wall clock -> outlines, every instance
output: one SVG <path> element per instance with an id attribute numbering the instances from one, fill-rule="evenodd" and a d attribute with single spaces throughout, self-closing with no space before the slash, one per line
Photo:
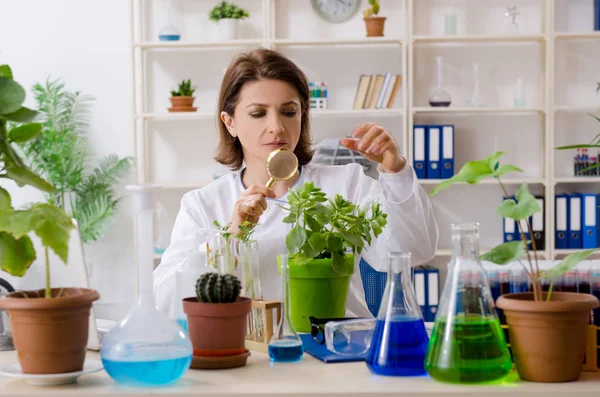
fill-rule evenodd
<path id="1" fill-rule="evenodd" d="M 312 7 L 321 18 L 329 22 L 336 23 L 345 22 L 354 16 L 360 7 L 361 0 L 311 0 Z"/>

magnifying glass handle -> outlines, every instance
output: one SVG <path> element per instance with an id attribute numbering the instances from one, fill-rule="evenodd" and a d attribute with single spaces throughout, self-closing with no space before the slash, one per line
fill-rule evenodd
<path id="1" fill-rule="evenodd" d="M 275 181 L 275 179 L 274 178 L 270 178 L 266 185 L 266 187 L 271 188 Z"/>

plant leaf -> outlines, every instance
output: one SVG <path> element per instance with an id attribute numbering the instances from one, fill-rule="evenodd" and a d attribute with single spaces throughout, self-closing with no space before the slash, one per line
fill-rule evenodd
<path id="1" fill-rule="evenodd" d="M 303 228 L 296 224 L 289 232 L 286 238 L 286 244 L 290 254 L 292 255 L 299 251 L 299 250 L 304 244 L 306 240 L 306 232 Z"/>
<path id="2" fill-rule="evenodd" d="M 25 107 L 21 107 L 16 111 L 12 113 L 8 114 L 4 114 L 0 115 L 0 119 L 1 118 L 11 121 L 20 123 L 31 122 L 39 116 L 39 112 L 30 109 Z"/>
<path id="3" fill-rule="evenodd" d="M 325 249 L 326 245 L 326 241 L 324 235 L 316 232 L 317 233 L 313 233 L 309 240 L 309 242 L 312 248 L 319 253 Z"/>
<path id="4" fill-rule="evenodd" d="M 0 114 L 4 115 L 12 113 L 18 110 L 25 99 L 26 93 L 22 86 L 10 78 L 5 76 L 0 76 Z"/>
<path id="5" fill-rule="evenodd" d="M 552 279 L 560 276 L 564 274 L 577 265 L 577 264 L 586 259 L 595 252 L 598 251 L 598 248 L 594 249 L 590 249 L 581 251 L 571 254 L 567 256 L 558 264 L 548 271 L 543 273 L 543 278 L 548 278 Z"/>
<path id="6" fill-rule="evenodd" d="M 515 195 L 517 202 L 515 200 L 509 199 L 504 200 L 497 209 L 497 212 L 503 217 L 519 221 L 527 219 L 536 213 L 541 211 L 536 199 L 528 190 L 528 185 L 524 183 L 518 189 Z"/>
<path id="7" fill-rule="evenodd" d="M 484 254 L 479 257 L 483 260 L 491 262 L 499 265 L 503 265 L 522 257 L 525 253 L 525 246 L 522 240 L 517 241 L 513 241 L 501 244 L 495 247 L 490 251 Z"/>
<path id="8" fill-rule="evenodd" d="M 337 273 L 343 273 L 345 269 L 345 258 L 344 256 L 337 253 L 333 253 L 331 259 L 332 266 L 333 270 Z"/>
<path id="9" fill-rule="evenodd" d="M 497 178 L 508 173 L 513 172 L 523 172 L 523 170 L 513 165 L 508 164 L 499 167 L 494 171 L 493 176 Z"/>
<path id="10" fill-rule="evenodd" d="M 39 216 L 32 208 L 25 210 L 11 211 L 0 213 L 0 231 L 9 233 L 16 238 L 20 238 L 23 236 L 36 229 L 43 220 Z"/>
<path id="11" fill-rule="evenodd" d="M 576 144 L 578 145 L 573 145 L 563 146 L 555 148 L 557 150 L 567 150 L 571 149 L 590 148 L 600 148 L 600 144 Z"/>
<path id="12" fill-rule="evenodd" d="M 19 184 L 23 185 L 26 184 L 37 188 L 45 192 L 51 193 L 55 191 L 55 188 L 43 179 L 33 173 L 26 168 L 22 167 L 6 167 L 6 175 L 0 177 L 6 177 L 13 180 Z"/>
<path id="13" fill-rule="evenodd" d="M 32 242 L 28 236 L 23 236 L 17 240 L 13 236 L 6 232 L 0 232 L 0 259 L 1 269 L 14 276 L 19 277 L 23 277 L 36 258 L 36 254 Z"/>
<path id="14" fill-rule="evenodd" d="M 10 211 L 12 208 L 11 201 L 11 197 L 9 193 L 4 188 L 0 187 L 0 213 L 6 211 Z"/>
<path id="15" fill-rule="evenodd" d="M 11 129 L 8 134 L 8 139 L 12 142 L 20 143 L 28 141 L 38 136 L 41 131 L 43 127 L 41 123 L 29 123 Z"/>
<path id="16" fill-rule="evenodd" d="M 314 218 L 309 216 L 305 218 L 306 222 L 311 230 L 315 232 L 320 232 L 322 229 L 322 225 Z"/>
<path id="17" fill-rule="evenodd" d="M 41 239 L 43 245 L 50 248 L 66 265 L 68 258 L 68 247 L 70 232 L 74 225 L 70 217 L 61 209 L 55 206 L 48 204 L 35 204 L 32 208 L 42 220 L 38 227 L 35 230 L 36 235 Z"/>
<path id="18" fill-rule="evenodd" d="M 8 65 L 0 65 L 0 76 L 8 78 L 13 79 L 12 71 Z"/>

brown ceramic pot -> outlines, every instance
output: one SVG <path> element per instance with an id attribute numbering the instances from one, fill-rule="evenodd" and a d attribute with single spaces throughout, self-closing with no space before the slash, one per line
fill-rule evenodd
<path id="1" fill-rule="evenodd" d="M 23 372 L 29 374 L 52 374 L 73 372 L 82 370 L 86 353 L 88 339 L 89 317 L 92 302 L 100 298 L 96 290 L 72 288 L 53 288 L 52 293 L 53 298 L 44 298 L 44 290 L 30 291 L 18 291 L 0 297 L 0 307 L 6 309 L 10 318 L 13 331 L 13 340 Z"/>
<path id="2" fill-rule="evenodd" d="M 545 301 L 546 293 L 542 301 L 534 301 L 532 293 L 521 293 L 502 295 L 497 299 L 497 307 L 503 309 L 509 329 L 509 339 L 517 371 L 521 379 L 536 382 L 564 382 L 578 380 L 582 368 L 586 344 L 587 330 L 591 310 L 599 306 L 599 300 L 591 294 L 552 292 L 550 302 Z"/>
<path id="3" fill-rule="evenodd" d="M 367 37 L 375 37 L 384 35 L 384 28 L 385 22 L 387 18 L 383 17 L 371 16 L 373 17 L 363 18 L 365 22 Z"/>
<path id="4" fill-rule="evenodd" d="M 247 315 L 250 311 L 252 302 L 250 298 L 240 297 L 235 303 L 208 303 L 198 302 L 197 297 L 183 299 L 183 308 L 188 320 L 188 330 L 194 350 L 194 356 L 224 356 L 245 354 L 245 341 L 247 322 Z"/>
<path id="5" fill-rule="evenodd" d="M 192 112 L 198 108 L 192 107 L 196 97 L 190 96 L 183 97 L 182 95 L 177 97 L 171 97 L 169 98 L 171 102 L 172 107 L 168 109 L 170 113 L 171 112 Z"/>

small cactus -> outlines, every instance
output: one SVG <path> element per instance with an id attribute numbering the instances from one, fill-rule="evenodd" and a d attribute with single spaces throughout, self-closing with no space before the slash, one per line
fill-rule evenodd
<path id="1" fill-rule="evenodd" d="M 223 275 L 212 272 L 203 274 L 197 281 L 196 286 L 196 294 L 199 302 L 210 303 L 232 303 L 236 301 L 239 295 L 241 288 L 241 284 L 238 278 L 234 275 L 228 274 Z"/>

